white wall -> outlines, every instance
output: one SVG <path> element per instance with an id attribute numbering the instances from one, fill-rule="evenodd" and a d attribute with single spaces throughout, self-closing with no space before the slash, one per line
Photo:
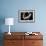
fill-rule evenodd
<path id="1" fill-rule="evenodd" d="M 1 0 L 1 13 L 0 16 L 5 16 L 5 17 L 14 17 L 15 18 L 15 25 L 14 25 L 14 29 L 10 29 L 15 31 L 40 31 L 40 32 L 46 32 L 46 0 L 20 0 L 18 1 L 18 0 Z M 20 23 L 18 22 L 18 12 L 19 10 L 28 9 L 28 10 L 35 9 L 35 23 Z M 3 26 L 1 27 L 4 28 L 4 29 L 2 29 L 3 32 L 5 32 L 5 30 L 7 30 L 7 28 Z M 13 28 L 13 27 L 12 27 Z M 6 28 L 6 29 L 5 29 Z"/>

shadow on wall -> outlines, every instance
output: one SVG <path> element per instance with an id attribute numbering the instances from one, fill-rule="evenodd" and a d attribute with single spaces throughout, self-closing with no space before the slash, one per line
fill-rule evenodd
<path id="1" fill-rule="evenodd" d="M 2 25 L 4 25 L 5 21 L 5 17 L 4 16 L 0 16 L 0 46 L 3 46 L 3 35 L 4 33 L 2 31 Z"/>

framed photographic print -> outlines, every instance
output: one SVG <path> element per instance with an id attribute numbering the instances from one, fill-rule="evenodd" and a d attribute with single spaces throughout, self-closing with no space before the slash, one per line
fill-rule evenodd
<path id="1" fill-rule="evenodd" d="M 19 10 L 18 13 L 19 17 L 18 15 L 18 21 L 21 22 L 26 23 L 30 23 L 31 21 L 31 23 L 35 22 L 35 10 Z"/>

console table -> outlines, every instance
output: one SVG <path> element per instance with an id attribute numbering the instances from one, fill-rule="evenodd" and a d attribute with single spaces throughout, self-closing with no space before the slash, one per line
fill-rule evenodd
<path id="1" fill-rule="evenodd" d="M 24 34 L 27 32 L 11 32 L 11 35 L 8 35 L 6 31 L 4 34 L 4 46 L 43 46 L 43 35 L 39 32 L 34 32 L 32 33 L 37 33 L 39 35 L 28 35 Z"/>

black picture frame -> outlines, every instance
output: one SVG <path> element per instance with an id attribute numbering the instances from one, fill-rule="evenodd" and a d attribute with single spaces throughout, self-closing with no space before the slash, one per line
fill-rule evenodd
<path id="1" fill-rule="evenodd" d="M 35 21 L 35 10 L 19 10 L 18 13 L 18 21 L 24 23 L 34 23 Z"/>

